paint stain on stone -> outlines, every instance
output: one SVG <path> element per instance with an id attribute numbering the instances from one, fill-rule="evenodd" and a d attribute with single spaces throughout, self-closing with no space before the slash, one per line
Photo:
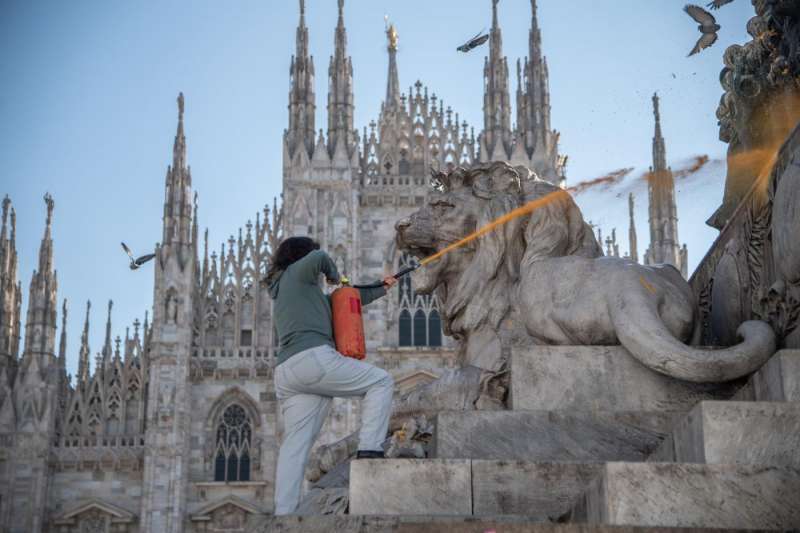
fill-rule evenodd
<path id="1" fill-rule="evenodd" d="M 640 276 L 639 280 L 643 287 L 647 289 L 650 292 L 655 295 L 656 291 L 654 287 L 645 280 L 643 276 Z"/>

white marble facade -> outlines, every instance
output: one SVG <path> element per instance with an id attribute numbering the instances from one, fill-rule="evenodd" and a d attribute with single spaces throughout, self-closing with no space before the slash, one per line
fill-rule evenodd
<path id="1" fill-rule="evenodd" d="M 388 73 L 386 98 L 377 117 L 359 132 L 353 121 L 353 62 L 348 55 L 343 0 L 339 0 L 334 53 L 329 63 L 328 131 L 315 129 L 314 64 L 309 52 L 303 0 L 290 80 L 289 121 L 283 140 L 283 199 L 259 213 L 215 252 L 198 229 L 197 208 L 187 156 L 183 95 L 178 98 L 179 122 L 166 182 L 162 241 L 157 251 L 152 315 L 126 329 L 125 336 L 114 336 L 109 302 L 104 344 L 92 362 L 87 309 L 76 376 L 66 374 L 66 336 L 55 337 L 57 320 L 66 323 L 67 302 L 58 311 L 56 277 L 50 232 L 55 202 L 47 196 L 47 221 L 37 269 L 31 282 L 25 328 L 21 326 L 22 285 L 18 280 L 14 210 L 5 199 L 0 237 L 0 530 L 12 532 L 109 533 L 204 531 L 240 531 L 272 511 L 273 479 L 282 425 L 271 379 L 275 352 L 270 300 L 263 280 L 272 250 L 284 235 L 308 235 L 319 241 L 349 278 L 370 281 L 400 268 L 407 260 L 394 246 L 394 223 L 419 208 L 426 199 L 430 171 L 498 158 L 529 166 L 551 181 L 563 180 L 564 158 L 557 156 L 557 133 L 551 129 L 546 61 L 543 57 L 534 1 L 528 58 L 518 64 L 517 126 L 512 130 L 508 68 L 496 15 L 485 73 L 485 127 L 480 136 L 421 81 L 400 93 L 396 28 L 387 28 Z M 442 334 L 436 298 L 416 295 L 410 279 L 364 311 L 369 360 L 391 371 L 401 392 L 434 379 L 457 364 L 452 340 Z M 358 404 L 337 400 L 319 443 L 333 442 L 358 428 Z"/>

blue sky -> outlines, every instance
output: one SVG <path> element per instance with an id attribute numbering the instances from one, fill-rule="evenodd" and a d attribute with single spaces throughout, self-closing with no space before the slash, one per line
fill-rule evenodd
<path id="1" fill-rule="evenodd" d="M 232 0 L 177 0 L 130 2 L 92 0 L 36 2 L 0 0 L 0 194 L 8 193 L 16 206 L 21 277 L 25 299 L 44 225 L 43 194 L 48 191 L 55 197 L 54 234 L 60 297 L 70 300 L 68 369 L 74 373 L 86 298 L 93 300 L 91 350 L 101 350 L 107 298 L 114 299 L 114 334 L 119 334 L 152 303 L 152 267 L 130 273 L 118 242 L 123 240 L 142 253 L 160 239 L 164 179 L 175 131 L 177 93 L 185 92 L 188 156 L 200 205 L 200 227 L 208 227 L 215 249 L 276 195 L 281 189 L 281 134 L 287 123 L 288 73 L 298 15 L 297 1 Z M 698 153 L 722 159 L 726 146 L 718 141 L 715 110 L 722 91 L 717 80 L 725 47 L 748 40 L 744 27 L 753 10 L 748 0 L 738 0 L 718 13 L 721 41 L 702 55 L 686 58 L 698 35 L 696 24 L 683 13 L 681 0 L 539 0 L 539 18 L 550 68 L 553 126 L 561 132 L 561 151 L 570 155 L 569 180 L 572 184 L 623 167 L 647 168 L 653 127 L 650 96 L 659 90 L 669 161 L 676 165 Z M 402 88 L 420 79 L 479 131 L 482 123 L 482 70 L 486 47 L 466 55 L 455 53 L 456 45 L 490 24 L 491 0 L 346 0 L 345 13 L 355 81 L 356 125 L 360 130 L 376 116 L 385 90 L 386 60 L 383 14 L 395 21 L 400 35 L 399 68 Z M 716 165 L 678 192 L 681 237 L 689 244 L 692 268 L 717 233 L 701 225 L 719 203 L 725 163 Z M 307 0 L 307 21 L 317 74 L 317 124 L 324 129 L 328 58 L 332 52 L 336 1 Z M 510 65 L 526 54 L 531 5 L 525 0 L 501 0 L 499 7 L 504 46 Z M 587 217 L 607 228 L 617 225 L 623 250 L 627 250 L 626 203 L 588 191 L 578 197 Z M 647 244 L 645 195 L 641 194 L 637 212 L 640 254 Z"/>

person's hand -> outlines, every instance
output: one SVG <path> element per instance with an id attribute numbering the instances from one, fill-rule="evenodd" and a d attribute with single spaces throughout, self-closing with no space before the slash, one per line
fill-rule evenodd
<path id="1" fill-rule="evenodd" d="M 383 278 L 383 284 L 384 286 L 387 290 L 396 284 L 398 281 L 395 277 L 390 275 Z"/>

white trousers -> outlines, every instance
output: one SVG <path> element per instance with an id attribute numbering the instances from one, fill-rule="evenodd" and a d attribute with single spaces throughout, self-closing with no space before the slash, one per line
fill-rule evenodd
<path id="1" fill-rule="evenodd" d="M 298 353 L 276 367 L 274 376 L 276 393 L 281 408 L 284 425 L 284 436 L 278 458 L 275 489 L 275 515 L 291 514 L 299 504 L 304 473 L 311 449 L 328 414 L 333 397 L 362 397 L 362 423 L 359 434 L 359 450 L 382 451 L 381 445 L 386 437 L 391 410 L 394 383 L 392 377 L 384 370 L 367 363 L 343 356 L 330 346 L 319 346 Z"/>

